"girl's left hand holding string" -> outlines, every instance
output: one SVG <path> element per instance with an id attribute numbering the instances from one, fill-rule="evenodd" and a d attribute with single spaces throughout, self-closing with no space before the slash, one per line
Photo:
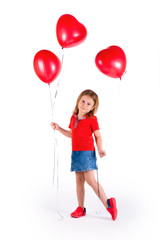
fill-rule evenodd
<path id="1" fill-rule="evenodd" d="M 104 150 L 100 150 L 99 153 L 100 158 L 104 157 L 105 155 L 106 157 L 106 152 Z"/>

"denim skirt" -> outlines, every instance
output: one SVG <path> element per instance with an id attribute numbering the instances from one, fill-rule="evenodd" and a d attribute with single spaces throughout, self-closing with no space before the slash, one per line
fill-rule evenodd
<path id="1" fill-rule="evenodd" d="M 94 151 L 72 151 L 71 162 L 71 171 L 82 172 L 82 171 L 95 170 L 97 169 L 96 158 L 96 152 Z"/>

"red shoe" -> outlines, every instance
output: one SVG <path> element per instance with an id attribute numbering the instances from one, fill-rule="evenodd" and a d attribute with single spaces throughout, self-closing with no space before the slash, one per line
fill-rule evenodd
<path id="1" fill-rule="evenodd" d="M 77 207 L 77 209 L 73 212 L 71 213 L 71 217 L 78 218 L 82 216 L 85 216 L 86 214 L 86 208 L 83 209 L 82 207 Z"/>
<path id="2" fill-rule="evenodd" d="M 108 206 L 107 210 L 111 215 L 112 216 L 112 220 L 116 220 L 117 216 L 117 211 L 116 202 L 115 198 L 110 198 L 109 201 L 110 205 L 110 209 Z"/>

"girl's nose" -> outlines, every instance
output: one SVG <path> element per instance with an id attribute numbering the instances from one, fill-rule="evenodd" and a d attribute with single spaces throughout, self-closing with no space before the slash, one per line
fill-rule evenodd
<path id="1" fill-rule="evenodd" d="M 84 107 L 87 107 L 87 105 L 88 104 L 84 103 Z"/>

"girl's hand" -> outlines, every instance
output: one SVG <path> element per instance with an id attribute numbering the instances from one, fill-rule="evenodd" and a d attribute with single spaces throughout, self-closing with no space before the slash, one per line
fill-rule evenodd
<path id="1" fill-rule="evenodd" d="M 50 126 L 51 124 L 51 126 L 54 130 L 58 130 L 59 129 L 59 125 L 57 123 L 51 122 Z"/>
<path id="2" fill-rule="evenodd" d="M 101 158 L 105 156 L 106 156 L 106 152 L 104 150 L 100 150 L 99 153 L 99 154 Z"/>

